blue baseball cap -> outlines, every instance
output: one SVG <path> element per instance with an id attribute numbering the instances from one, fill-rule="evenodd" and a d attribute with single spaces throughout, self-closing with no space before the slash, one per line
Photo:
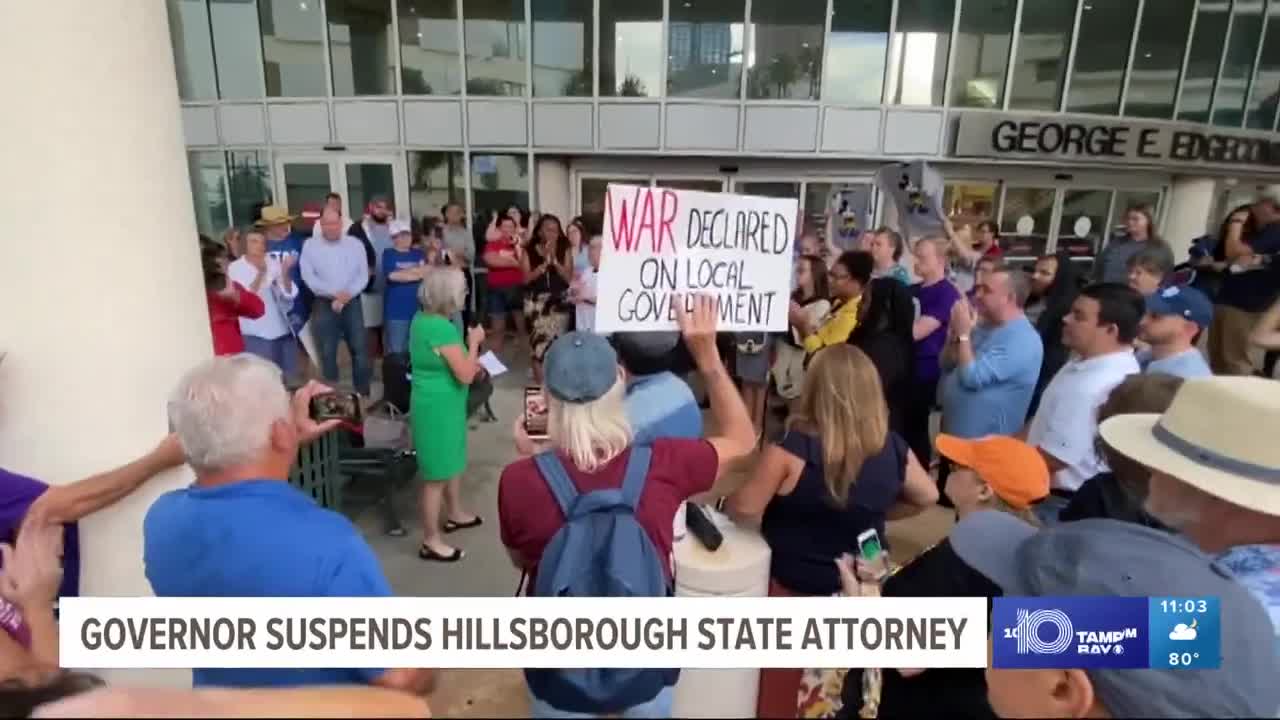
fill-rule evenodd
<path id="1" fill-rule="evenodd" d="M 1159 290 L 1146 298 L 1146 308 L 1149 313 L 1160 316 L 1167 315 L 1177 315 L 1195 323 L 1203 329 L 1210 325 L 1213 317 L 1213 304 L 1204 293 L 1193 287 L 1182 285 L 1173 285 Z"/>
<path id="2" fill-rule="evenodd" d="M 598 399 L 610 390 L 618 380 L 618 362 L 616 352 L 607 339 L 600 335 L 586 332 L 570 332 L 555 340 L 547 351 L 544 362 L 544 377 L 547 392 L 560 401 L 570 403 L 587 403 Z"/>

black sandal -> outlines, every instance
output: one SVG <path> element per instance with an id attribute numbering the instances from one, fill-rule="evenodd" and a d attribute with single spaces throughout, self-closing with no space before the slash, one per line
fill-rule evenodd
<path id="1" fill-rule="evenodd" d="M 423 560 L 448 563 L 452 563 L 457 562 L 463 558 L 464 554 L 460 548 L 454 548 L 454 551 L 448 555 L 443 555 L 436 552 L 424 544 L 420 546 L 418 556 Z"/>
<path id="2" fill-rule="evenodd" d="M 483 521 L 481 517 L 477 515 L 472 520 L 465 523 L 460 523 L 450 520 L 446 520 L 442 527 L 443 533 L 447 534 L 466 529 L 477 527 L 482 525 Z"/>

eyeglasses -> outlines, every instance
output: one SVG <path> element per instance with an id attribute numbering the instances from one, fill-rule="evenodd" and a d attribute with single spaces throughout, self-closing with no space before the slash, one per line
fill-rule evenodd
<path id="1" fill-rule="evenodd" d="M 838 281 L 851 279 L 851 275 L 844 273 L 830 272 L 828 277 L 832 280 Z"/>

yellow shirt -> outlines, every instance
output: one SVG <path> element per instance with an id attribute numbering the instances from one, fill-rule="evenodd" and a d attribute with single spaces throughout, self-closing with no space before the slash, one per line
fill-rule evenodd
<path id="1" fill-rule="evenodd" d="M 807 353 L 812 354 L 825 347 L 845 343 L 856 327 L 858 319 L 859 297 L 836 306 L 830 316 L 815 332 L 805 338 L 803 342 L 804 348 Z"/>

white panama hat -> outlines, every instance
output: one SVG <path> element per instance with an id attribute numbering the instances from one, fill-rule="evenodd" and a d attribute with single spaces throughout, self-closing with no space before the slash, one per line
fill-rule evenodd
<path id="1" fill-rule="evenodd" d="M 1163 415 L 1139 414 L 1113 416 L 1099 426 L 1101 436 L 1112 448 L 1138 462 L 1225 501 L 1266 515 L 1280 516 L 1280 415 L 1280 382 L 1264 378 L 1241 376 L 1224 376 L 1186 380 Z"/>

